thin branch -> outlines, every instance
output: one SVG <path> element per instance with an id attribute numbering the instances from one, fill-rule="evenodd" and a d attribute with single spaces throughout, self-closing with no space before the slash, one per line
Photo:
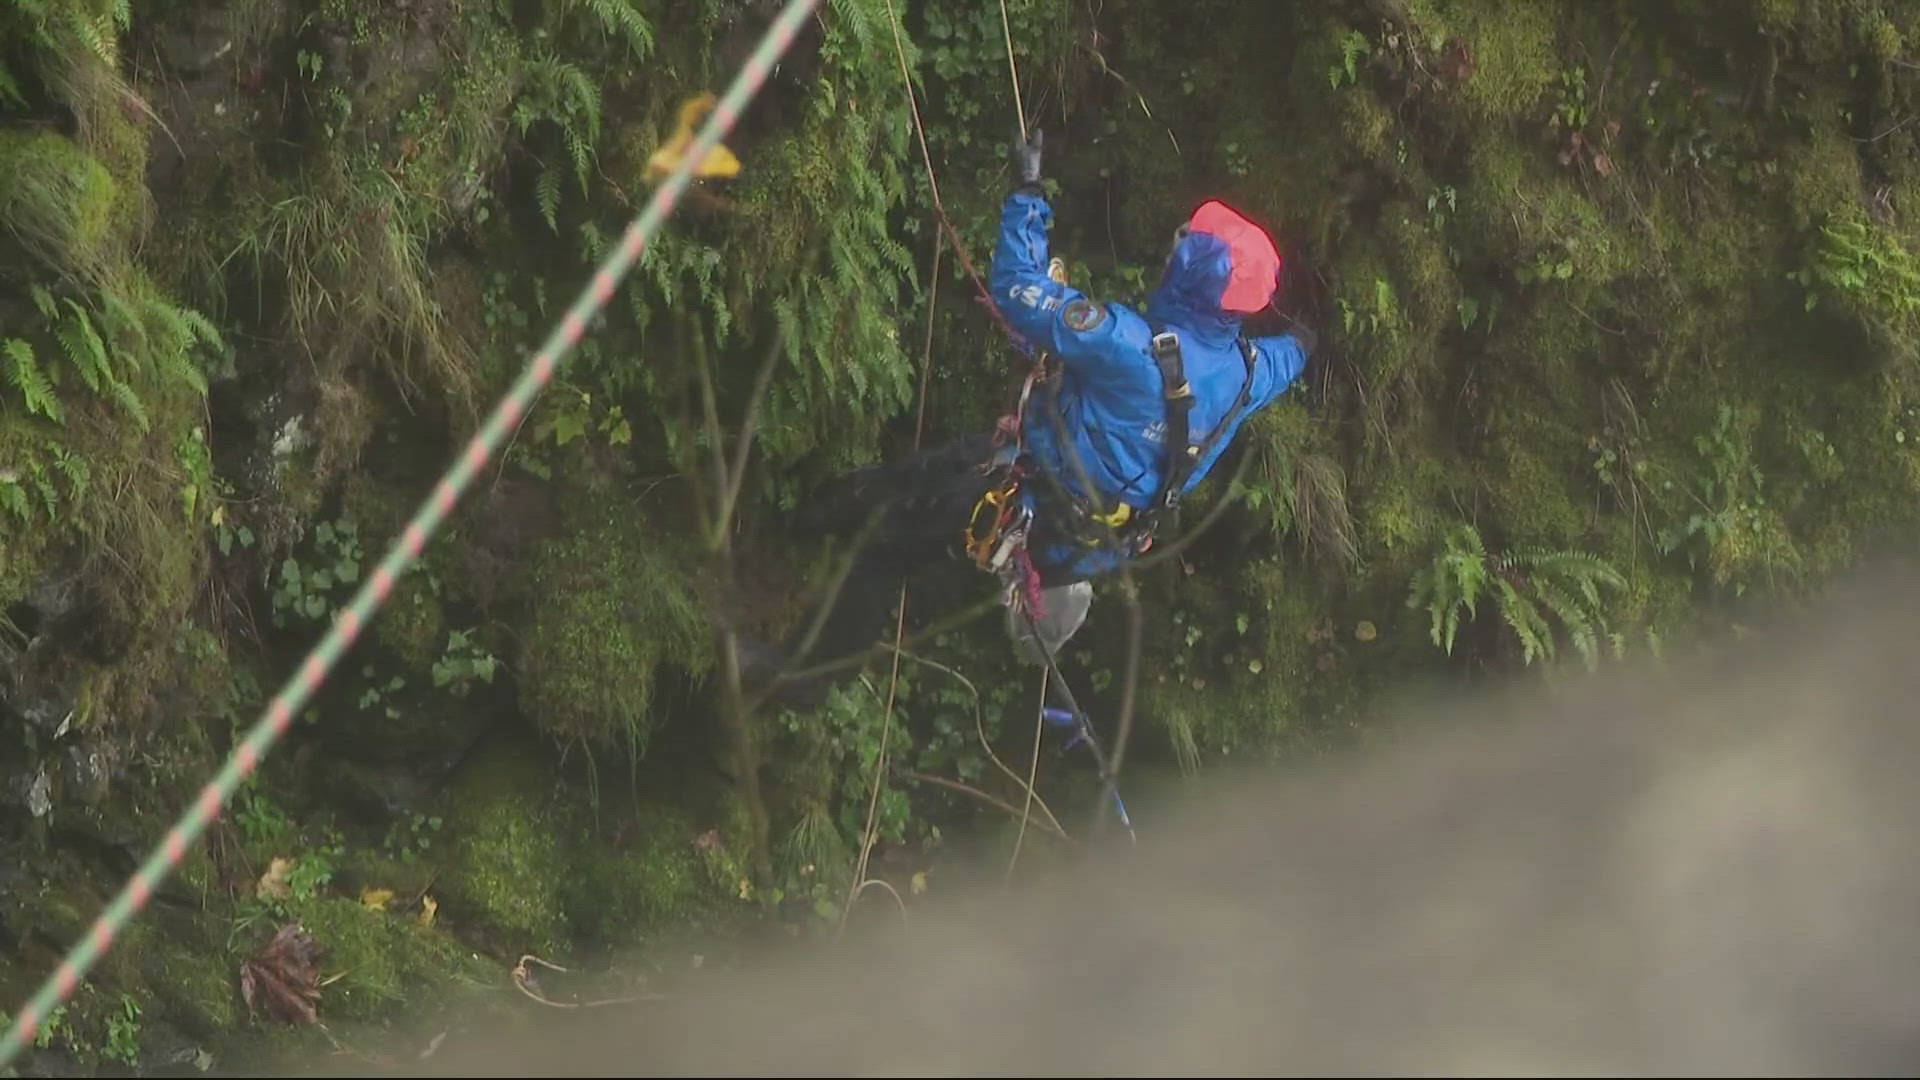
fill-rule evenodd
<path id="1" fill-rule="evenodd" d="M 566 1009 L 602 1007 L 623 1004 L 631 1004 L 649 1001 L 665 1000 L 665 995 L 655 993 L 578 1003 L 557 1002 L 545 997 L 528 985 L 531 975 L 527 966 L 530 961 L 552 970 L 565 973 L 569 969 L 544 960 L 532 954 L 524 954 L 511 971 L 512 980 L 517 989 L 529 998 L 549 1007 Z"/>
<path id="2" fill-rule="evenodd" d="M 894 899 L 903 920 L 903 928 L 911 929 L 907 906 L 895 887 L 885 880 L 876 878 L 861 881 L 850 896 L 847 910 L 842 913 L 842 927 L 853 902 L 869 887 L 879 887 L 885 889 Z"/>
<path id="3" fill-rule="evenodd" d="M 1006 775 L 1025 790 L 1030 804 L 1036 800 L 1042 811 L 1058 827 L 1059 822 L 1044 800 L 1038 798 L 1033 789 L 1033 780 L 1030 775 L 1025 781 L 999 758 L 984 730 L 984 711 L 979 693 L 974 684 L 957 670 L 938 662 L 911 652 L 894 645 L 892 651 L 905 658 L 946 673 L 961 683 L 969 692 L 973 699 L 977 735 L 990 760 Z M 1038 733 L 1036 733 L 1035 762 L 1037 767 L 1038 743 Z"/>
<path id="4" fill-rule="evenodd" d="M 996 797 L 964 783 L 936 775 L 910 770 L 901 770 L 900 775 L 907 778 L 943 787 L 969 795 L 1016 818 L 1022 816 L 1017 808 Z M 1072 842 L 1072 838 L 1064 830 L 1053 824 L 1036 820 L 1034 824 L 1045 829 L 1063 841 Z"/>
<path id="5" fill-rule="evenodd" d="M 1051 668 L 1043 668 L 1039 702 L 1035 715 L 1034 736 L 1030 761 L 1030 773 L 1025 786 L 1027 801 L 1021 815 L 1021 826 L 1006 871 L 1006 881 L 1010 884 L 1020 856 L 1034 798 L 1033 784 L 1036 777 L 1045 713 L 1047 688 L 1051 673 Z"/>
<path id="6" fill-rule="evenodd" d="M 725 477 L 726 483 L 720 508 L 716 516 L 715 528 L 718 533 L 723 533 L 728 529 L 742 489 L 750 449 L 756 433 L 758 413 L 784 345 L 784 331 L 776 327 L 766 355 L 759 368 L 751 395 L 748 400 L 742 420 L 733 462 Z"/>

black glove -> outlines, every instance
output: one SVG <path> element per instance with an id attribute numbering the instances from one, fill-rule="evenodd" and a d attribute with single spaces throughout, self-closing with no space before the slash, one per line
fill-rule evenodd
<path id="1" fill-rule="evenodd" d="M 1043 133 L 1036 127 L 1023 142 L 1016 132 L 1013 156 L 1013 164 L 1020 181 L 1019 188 L 1038 190 L 1041 173 L 1041 161 Z"/>

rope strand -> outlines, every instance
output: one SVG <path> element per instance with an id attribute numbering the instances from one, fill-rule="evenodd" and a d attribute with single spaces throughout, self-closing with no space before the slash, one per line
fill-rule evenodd
<path id="1" fill-rule="evenodd" d="M 1016 64 L 1006 4 L 1006 0 L 1000 0 L 1000 9 L 1016 113 L 1023 142 L 1029 137 L 1020 90 L 1019 76 Z"/>
<path id="2" fill-rule="evenodd" d="M 486 465 L 614 294 L 615 289 L 674 211 L 697 166 L 730 129 L 794 40 L 801 23 L 820 0 L 789 0 L 708 118 L 682 162 L 660 186 L 487 420 L 447 471 L 354 598 L 260 716 L 229 759 L 28 1002 L 0 1041 L 0 1069 L 8 1065 L 33 1037 L 52 1009 L 72 996 L 84 978 L 220 812 L 239 785 L 250 777 L 387 599 L 453 509 L 475 475 Z"/>

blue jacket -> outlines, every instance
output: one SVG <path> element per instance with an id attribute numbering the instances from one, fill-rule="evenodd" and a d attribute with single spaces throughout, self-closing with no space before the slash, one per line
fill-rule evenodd
<path id="1" fill-rule="evenodd" d="M 1016 189 L 1004 202 L 999 239 L 990 275 L 995 304 L 1030 346 L 1051 353 L 1061 373 L 1055 405 L 1063 428 L 1095 488 L 1100 508 L 1109 511 L 1122 501 L 1138 512 L 1153 504 L 1166 480 L 1165 413 L 1161 375 L 1149 350 L 1155 327 L 1177 333 L 1194 402 L 1189 413 L 1189 439 L 1201 443 L 1233 406 L 1247 377 L 1246 362 L 1238 345 L 1242 318 L 1218 306 L 1232 267 L 1228 245 L 1212 235 L 1191 231 L 1174 249 L 1161 282 L 1148 299 L 1147 319 L 1119 303 L 1098 303 L 1047 276 L 1052 210 L 1042 195 Z M 1189 474 L 1182 496 L 1200 483 L 1249 417 L 1284 392 L 1302 373 L 1307 357 L 1292 334 L 1251 340 L 1257 354 L 1248 406 Z M 1070 492 L 1085 497 L 1079 474 L 1058 443 L 1052 410 L 1037 389 L 1024 415 L 1023 443 L 1033 463 L 1052 472 Z M 1107 550 L 1085 551 L 1059 544 L 1030 551 L 1043 573 L 1054 578 L 1089 577 L 1115 569 L 1127 553 Z"/>

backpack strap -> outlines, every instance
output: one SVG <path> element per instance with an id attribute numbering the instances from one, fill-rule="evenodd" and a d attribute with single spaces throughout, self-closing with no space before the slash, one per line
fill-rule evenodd
<path id="1" fill-rule="evenodd" d="M 1153 510 L 1169 506 L 1167 496 L 1169 492 L 1177 492 L 1183 485 L 1185 474 L 1190 471 L 1190 461 L 1184 461 L 1189 441 L 1189 415 L 1195 399 L 1184 372 L 1184 364 L 1178 335 L 1171 331 L 1160 331 L 1151 340 L 1151 353 L 1162 377 L 1166 422 L 1164 445 L 1167 455 L 1167 480 Z M 1178 473 L 1182 482 L 1174 481 Z"/>
<path id="2" fill-rule="evenodd" d="M 1257 352 L 1244 336 L 1237 339 L 1245 364 L 1245 376 L 1241 390 L 1234 403 L 1201 444 L 1189 443 L 1188 414 L 1195 399 L 1185 377 L 1177 335 L 1165 330 L 1152 339 L 1154 359 L 1162 374 L 1167 408 L 1166 460 L 1166 478 L 1154 505 L 1147 510 L 1150 516 L 1157 517 L 1163 512 L 1176 512 L 1188 479 L 1250 402 Z"/>

